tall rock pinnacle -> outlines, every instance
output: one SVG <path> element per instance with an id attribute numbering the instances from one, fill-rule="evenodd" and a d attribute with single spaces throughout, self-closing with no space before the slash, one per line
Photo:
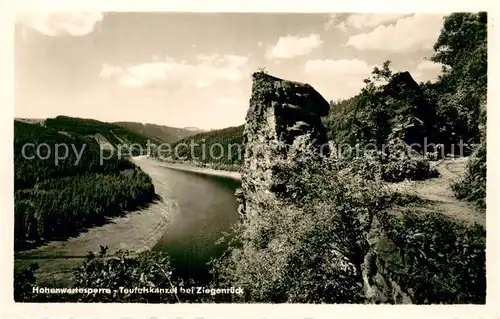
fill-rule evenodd
<path id="1" fill-rule="evenodd" d="M 253 76 L 252 92 L 243 138 L 245 149 L 245 155 L 242 173 L 242 188 L 236 193 L 240 204 L 239 212 L 249 217 L 255 214 L 259 214 L 261 202 L 265 201 L 266 197 L 275 195 L 284 186 L 282 179 L 277 178 L 275 170 L 277 160 L 293 161 L 304 152 L 307 147 L 319 155 L 329 155 L 329 149 L 326 130 L 321 121 L 321 116 L 327 116 L 329 109 L 329 104 L 314 88 L 307 84 L 284 80 L 267 74 L 263 72 L 255 72 Z"/>

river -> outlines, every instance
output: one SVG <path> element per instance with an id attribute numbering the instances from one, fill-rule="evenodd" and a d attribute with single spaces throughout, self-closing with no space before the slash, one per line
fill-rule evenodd
<path id="1" fill-rule="evenodd" d="M 203 174 L 162 167 L 164 177 L 169 185 L 167 199 L 175 203 L 175 207 L 171 212 L 169 225 L 163 235 L 153 249 L 166 252 L 171 258 L 175 270 L 184 276 L 190 278 L 203 279 L 207 274 L 207 269 L 206 263 L 213 257 L 220 256 L 227 247 L 226 241 L 218 242 L 226 233 L 230 232 L 232 226 L 238 221 L 237 206 L 234 193 L 240 182 L 231 178 Z"/>

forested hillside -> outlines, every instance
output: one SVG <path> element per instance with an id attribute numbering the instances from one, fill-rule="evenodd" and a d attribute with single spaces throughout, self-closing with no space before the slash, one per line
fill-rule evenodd
<path id="1" fill-rule="evenodd" d="M 244 125 L 233 127 L 201 133 L 195 135 L 184 139 L 178 142 L 173 144 L 171 158 L 175 160 L 181 160 L 224 165 L 240 165 L 243 160 L 242 138 Z M 160 154 L 164 157 L 168 154 Z M 196 147 L 189 147 L 193 144 Z"/>
<path id="2" fill-rule="evenodd" d="M 145 153 L 147 149 L 148 137 L 140 134 L 116 124 L 104 122 L 92 119 L 88 119 L 64 116 L 56 116 L 58 117 L 45 119 L 41 124 L 45 127 L 58 132 L 64 132 L 65 134 L 70 136 L 75 134 L 82 136 L 90 137 L 99 142 L 101 145 L 106 144 L 116 149 L 120 146 L 127 146 L 126 148 L 122 148 L 124 154 L 129 151 L 128 146 L 137 145 L 130 150 L 132 155 L 139 155 L 141 148 Z M 155 143 L 155 141 L 151 139 L 150 143 Z"/>
<path id="3" fill-rule="evenodd" d="M 85 228 L 105 222 L 107 218 L 152 201 L 154 197 L 154 188 L 149 177 L 128 160 L 117 158 L 116 154 L 112 156 L 105 150 L 101 159 L 100 155 L 101 149 L 93 139 L 76 132 L 87 134 L 91 131 L 105 133 L 100 122 L 83 121 L 83 127 L 75 126 L 76 120 L 65 120 L 61 122 L 56 121 L 46 127 L 15 121 L 14 126 L 14 142 L 15 234 L 15 244 L 17 249 L 30 244 L 38 244 L 47 240 L 60 239 L 76 234 Z M 56 155 L 56 145 L 66 145 L 69 150 L 66 155 L 61 146 L 59 146 L 59 156 Z M 57 131 L 63 128 L 72 132 L 70 137 Z M 42 144 L 48 145 L 50 153 L 46 147 L 37 148 Z"/>
<path id="4" fill-rule="evenodd" d="M 176 128 L 167 126 L 148 123 L 128 122 L 114 122 L 114 124 L 121 126 L 131 131 L 147 137 L 153 140 L 151 141 L 159 144 L 164 143 L 173 143 L 185 138 L 202 132 L 201 130 L 197 129 Z"/>

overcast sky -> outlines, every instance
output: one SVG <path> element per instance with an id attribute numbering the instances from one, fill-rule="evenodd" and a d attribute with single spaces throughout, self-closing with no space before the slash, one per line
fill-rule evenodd
<path id="1" fill-rule="evenodd" d="M 250 73 L 264 66 L 271 74 L 288 79 L 311 83 L 327 100 L 347 98 L 357 94 L 363 85 L 362 79 L 368 76 L 373 67 L 389 59 L 396 70 L 409 70 L 417 81 L 433 80 L 440 72 L 440 66 L 424 60 L 432 54 L 432 47 L 442 26 L 443 15 L 431 14 L 296 14 L 123 13 L 59 14 L 21 14 L 17 19 L 15 41 L 15 116 L 41 118 L 65 115 L 99 119 L 105 121 L 137 121 L 181 127 L 220 128 L 242 124 L 247 110 L 251 87 Z"/>

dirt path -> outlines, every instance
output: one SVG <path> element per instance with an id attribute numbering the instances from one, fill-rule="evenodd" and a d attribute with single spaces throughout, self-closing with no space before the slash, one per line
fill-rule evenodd
<path id="1" fill-rule="evenodd" d="M 423 181 L 407 181 L 399 183 L 389 184 L 389 187 L 393 190 L 404 193 L 415 194 L 423 199 L 431 201 L 430 207 L 434 210 L 454 219 L 466 222 L 471 224 L 476 223 L 486 228 L 486 213 L 477 208 L 472 204 L 468 202 L 456 199 L 450 187 L 451 182 L 457 180 L 465 171 L 468 158 L 460 158 L 456 159 L 450 159 L 442 160 L 432 163 L 440 173 L 440 177 Z"/>
<path id="2" fill-rule="evenodd" d="M 35 262 L 39 264 L 38 279 L 41 283 L 50 281 L 54 278 L 57 282 L 66 283 L 71 277 L 72 268 L 85 257 L 88 251 L 98 252 L 101 245 L 108 246 L 110 253 L 120 249 L 124 249 L 134 252 L 140 252 L 149 249 L 154 246 L 165 232 L 169 223 L 169 217 L 176 208 L 175 202 L 164 199 L 168 193 L 168 183 L 163 177 L 160 170 L 146 163 L 138 163 L 152 178 L 156 193 L 160 195 L 160 199 L 143 209 L 129 213 L 124 216 L 111 219 L 109 223 L 101 226 L 92 228 L 87 231 L 65 241 L 52 242 L 34 249 L 16 253 L 14 258 L 16 266 L 26 265 Z"/>

